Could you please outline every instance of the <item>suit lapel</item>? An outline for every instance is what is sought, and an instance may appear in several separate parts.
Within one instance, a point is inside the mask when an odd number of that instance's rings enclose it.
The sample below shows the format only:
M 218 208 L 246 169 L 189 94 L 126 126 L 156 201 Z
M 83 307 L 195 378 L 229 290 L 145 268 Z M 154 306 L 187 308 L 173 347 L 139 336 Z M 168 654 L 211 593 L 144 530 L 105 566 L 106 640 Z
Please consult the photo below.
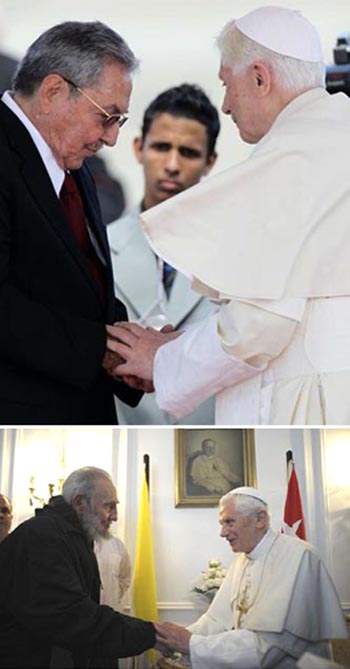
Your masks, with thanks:
M 77 184 L 83 200 L 85 212 L 86 212 L 89 222 L 91 228 L 97 241 L 100 252 L 106 263 L 109 259 L 109 250 L 105 228 L 102 222 L 100 210 L 92 176 L 85 165 L 85 163 L 79 170 L 72 172 Z

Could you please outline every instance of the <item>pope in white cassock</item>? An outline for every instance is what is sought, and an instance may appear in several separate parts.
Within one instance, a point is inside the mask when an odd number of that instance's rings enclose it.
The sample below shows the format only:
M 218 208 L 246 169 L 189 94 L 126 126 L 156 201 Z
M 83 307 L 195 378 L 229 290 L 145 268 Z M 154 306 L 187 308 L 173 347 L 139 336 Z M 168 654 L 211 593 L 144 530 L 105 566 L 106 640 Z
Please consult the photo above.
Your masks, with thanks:
M 221 536 L 226 539 L 235 553 L 241 553 L 233 563 L 219 591 L 206 613 L 195 623 L 186 629 L 171 623 L 156 623 L 158 642 L 170 648 L 190 655 L 191 666 L 195 669 L 256 669 L 260 668 L 289 669 L 294 668 L 299 657 L 306 651 L 322 657 L 329 657 L 328 638 L 346 638 L 345 620 L 334 585 L 325 566 L 311 545 L 295 537 L 279 534 L 271 530 L 267 503 L 262 494 L 254 488 L 240 487 L 226 494 L 220 501 Z
M 192 277 L 194 288 L 218 301 L 219 312 L 180 334 L 145 331 L 136 324 L 109 327 L 109 349 L 123 356 L 127 363 L 114 367 L 113 373 L 134 375 L 153 382 L 159 406 L 179 417 L 215 393 L 217 424 L 350 424 L 350 345 L 350 234 L 349 230 L 350 192 L 347 161 L 350 154 L 350 100 L 342 93 L 330 95 L 324 89 L 325 68 L 319 36 L 312 24 L 298 11 L 277 7 L 261 7 L 226 25 L 218 39 L 221 56 L 220 78 L 226 91 L 222 111 L 231 116 L 243 140 L 256 145 L 250 157 L 242 163 L 141 214 L 145 231 L 156 252 L 174 267 Z

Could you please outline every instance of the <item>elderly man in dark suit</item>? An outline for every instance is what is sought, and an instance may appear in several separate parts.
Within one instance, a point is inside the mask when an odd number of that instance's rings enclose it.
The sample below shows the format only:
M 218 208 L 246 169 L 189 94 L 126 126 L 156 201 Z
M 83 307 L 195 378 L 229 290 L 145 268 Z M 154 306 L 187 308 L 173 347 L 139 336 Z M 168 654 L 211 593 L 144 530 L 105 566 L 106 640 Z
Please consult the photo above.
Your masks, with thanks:
M 134 407 L 139 401 L 141 392 L 128 389 L 122 382 L 110 379 L 104 370 L 110 363 L 110 355 L 106 351 L 106 324 L 126 318 L 125 306 L 114 298 L 111 266 L 108 245 L 92 178 L 83 160 L 95 154 L 102 146 L 114 146 L 126 117 L 132 86 L 131 74 L 138 64 L 134 54 L 119 35 L 102 23 L 65 22 L 46 31 L 32 44 L 20 65 L 13 82 L 13 90 L 2 95 L 0 108 L 0 424 L 116 424 L 113 393 Z

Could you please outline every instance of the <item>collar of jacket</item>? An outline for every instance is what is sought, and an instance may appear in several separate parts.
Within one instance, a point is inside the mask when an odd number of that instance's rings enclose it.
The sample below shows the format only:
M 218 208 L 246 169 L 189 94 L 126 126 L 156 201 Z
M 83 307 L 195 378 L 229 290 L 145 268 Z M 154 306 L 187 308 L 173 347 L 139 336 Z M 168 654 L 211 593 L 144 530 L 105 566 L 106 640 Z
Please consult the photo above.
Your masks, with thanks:
M 72 506 L 65 501 L 62 495 L 58 495 L 50 498 L 49 502 L 41 509 L 40 508 L 35 510 L 35 516 L 42 516 L 55 517 L 64 523 L 67 531 L 73 531 L 83 534 L 86 540 L 90 546 L 93 546 L 93 542 L 87 534 L 82 525 L 77 514 L 72 507 Z

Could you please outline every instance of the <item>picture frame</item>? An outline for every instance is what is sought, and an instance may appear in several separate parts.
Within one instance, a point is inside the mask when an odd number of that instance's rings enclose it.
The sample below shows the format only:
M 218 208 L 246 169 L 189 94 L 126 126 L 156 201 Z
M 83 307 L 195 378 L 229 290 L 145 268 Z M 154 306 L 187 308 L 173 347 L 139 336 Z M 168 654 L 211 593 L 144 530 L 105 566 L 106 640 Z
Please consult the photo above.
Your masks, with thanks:
M 224 428 L 192 428 L 184 429 L 175 429 L 175 507 L 208 507 L 217 506 L 221 497 L 231 489 L 241 486 L 256 486 L 256 468 L 254 434 L 254 429 Z

